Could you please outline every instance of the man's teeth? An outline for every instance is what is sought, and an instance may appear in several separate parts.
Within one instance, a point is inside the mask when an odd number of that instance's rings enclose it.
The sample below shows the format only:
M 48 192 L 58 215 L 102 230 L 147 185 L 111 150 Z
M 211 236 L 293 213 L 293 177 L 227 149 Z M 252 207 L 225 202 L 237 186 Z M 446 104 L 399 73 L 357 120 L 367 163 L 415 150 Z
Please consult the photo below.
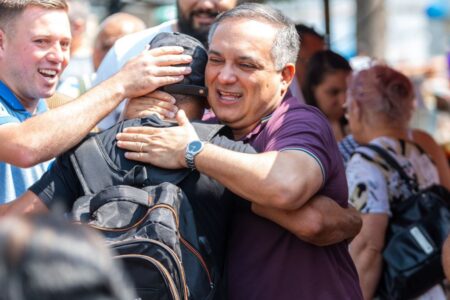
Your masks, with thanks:
M 221 91 L 220 94 L 223 99 L 232 100 L 236 100 L 242 96 L 238 93 L 225 92 Z
M 40 69 L 39 72 L 45 75 L 51 76 L 55 76 L 57 75 L 57 71 L 53 70 L 45 69 Z

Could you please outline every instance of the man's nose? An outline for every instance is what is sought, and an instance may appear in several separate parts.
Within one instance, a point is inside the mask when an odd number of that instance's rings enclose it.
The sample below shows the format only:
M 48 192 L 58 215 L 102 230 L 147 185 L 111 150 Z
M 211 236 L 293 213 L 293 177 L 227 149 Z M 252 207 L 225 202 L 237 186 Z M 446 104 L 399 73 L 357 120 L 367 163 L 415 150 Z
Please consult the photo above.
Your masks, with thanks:
M 48 54 L 47 53 L 47 58 L 53 62 L 58 63 L 62 62 L 63 61 L 67 51 L 63 49 L 59 43 L 56 43 L 50 48 Z
M 196 7 L 198 9 L 210 10 L 215 9 L 218 1 L 216 0 L 199 0 Z
M 237 79 L 236 74 L 233 67 L 229 65 L 224 65 L 222 69 L 220 71 L 218 78 L 221 83 L 228 84 L 234 83 L 236 80 Z

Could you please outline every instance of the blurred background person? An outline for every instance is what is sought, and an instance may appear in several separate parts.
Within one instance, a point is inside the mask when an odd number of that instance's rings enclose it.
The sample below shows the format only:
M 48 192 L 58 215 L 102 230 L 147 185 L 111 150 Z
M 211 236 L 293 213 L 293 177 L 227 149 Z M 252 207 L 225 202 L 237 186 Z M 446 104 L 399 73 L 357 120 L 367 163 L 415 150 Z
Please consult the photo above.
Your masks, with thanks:
M 320 109 L 325 115 L 329 121 L 335 137 L 338 142 L 348 134 L 347 121 L 344 116 L 344 111 L 343 106 L 346 99 L 347 85 L 347 81 L 352 71 L 350 64 L 345 58 L 330 50 L 319 51 L 312 55 L 308 62 L 304 71 L 304 75 L 302 83 L 302 90 L 306 104 L 312 105 Z
M 106 18 L 99 26 L 99 31 L 94 42 L 92 60 L 94 71 L 96 71 L 100 65 L 101 62 L 106 54 L 116 41 L 123 36 L 143 30 L 146 28 L 144 21 L 137 17 L 128 13 L 121 12 L 113 14 Z
M 136 298 L 129 281 L 124 275 L 118 261 L 112 259 L 112 255 L 102 239 L 97 233 L 86 227 L 69 223 L 62 219 L 56 219 L 48 215 L 40 215 L 31 217 L 21 217 L 17 216 L 3 218 L 0 222 L 0 289 L 0 300 L 55 300 L 59 299 L 70 300 L 130 300 Z
M 382 147 L 390 153 L 404 169 L 408 176 L 415 179 L 421 189 L 440 182 L 437 168 L 428 154 L 419 145 L 414 142 L 409 125 L 414 106 L 414 93 L 411 81 L 403 74 L 387 66 L 381 65 L 376 65 L 355 74 L 350 82 L 346 105 L 349 125 L 354 138 L 360 144 L 372 144 Z M 363 225 L 361 230 L 350 245 L 350 252 L 357 268 L 365 300 L 373 298 L 382 272 L 382 253 L 385 242 L 385 236 L 391 214 L 390 204 L 407 192 L 407 185 L 400 180 L 396 170 L 382 167 L 379 162 L 383 161 L 373 150 L 363 148 L 364 155 L 357 153 L 352 156 L 346 168 L 350 201 L 356 208 L 362 212 Z M 438 284 L 424 294 L 418 299 L 446 299 L 442 287 Z
M 91 59 L 92 53 L 92 44 L 88 34 L 88 27 L 93 21 L 95 25 L 93 13 L 92 15 L 90 3 L 88 0 L 72 0 L 67 1 L 69 8 L 68 13 L 72 38 L 70 46 L 70 62 L 67 67 L 61 75 L 60 80 L 62 81 L 71 76 L 81 77 L 87 74 L 91 74 L 93 70 Z
M 323 35 L 320 34 L 311 27 L 307 26 L 303 24 L 296 24 L 295 26 L 296 30 L 299 35 L 300 39 L 300 49 L 296 63 L 296 67 L 295 76 L 292 81 L 290 85 L 289 89 L 293 96 L 297 98 L 299 101 L 304 102 L 303 94 L 301 88 L 304 78 L 305 69 L 308 62 L 311 56 L 318 51 L 325 50 L 327 46 Z
M 89 62 L 93 68 L 89 73 L 79 74 L 67 77 L 60 83 L 57 89 L 57 92 L 63 95 L 58 98 L 53 98 L 48 101 L 50 107 L 56 107 L 71 99 L 76 98 L 92 87 L 92 82 L 95 77 L 95 72 L 98 68 L 105 55 L 118 39 L 125 35 L 144 30 L 146 27 L 145 23 L 139 18 L 133 15 L 126 13 L 116 13 L 106 18 L 99 26 L 98 32 L 94 40 L 92 52 L 89 56 Z

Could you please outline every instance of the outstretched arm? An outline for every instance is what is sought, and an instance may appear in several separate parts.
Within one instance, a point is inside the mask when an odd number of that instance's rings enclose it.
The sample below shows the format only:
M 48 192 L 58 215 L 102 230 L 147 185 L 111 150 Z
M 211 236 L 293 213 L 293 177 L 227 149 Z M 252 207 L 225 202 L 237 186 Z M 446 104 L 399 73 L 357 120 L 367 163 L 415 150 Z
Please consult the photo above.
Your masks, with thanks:
M 40 198 L 32 192 L 28 190 L 21 196 L 15 200 L 6 204 L 0 205 L 0 216 L 9 215 L 35 214 L 48 212 L 48 208 Z
M 182 80 L 182 76 L 190 72 L 189 67 L 182 67 L 170 66 L 176 64 L 182 64 L 190 61 L 192 57 L 185 55 L 180 55 L 184 49 L 180 47 L 165 47 L 157 49 L 153 49 L 142 54 L 130 61 L 121 71 L 83 95 L 67 104 L 45 113 L 31 118 L 22 123 L 9 123 L 0 126 L 0 140 L 5 141 L 0 148 L 0 160 L 21 167 L 29 167 L 56 156 L 72 147 L 78 142 L 105 116 L 125 98 L 130 97 L 137 97 L 148 93 L 161 86 L 174 83 Z
M 318 246 L 324 246 L 334 244 L 346 240 L 351 240 L 358 234 L 362 226 L 362 222 L 360 214 L 356 209 L 351 206 L 344 208 L 339 205 L 333 200 L 325 196 L 318 195 L 309 200 L 305 205 L 298 209 L 293 211 L 277 209 L 266 207 L 252 203 L 252 211 L 258 215 L 268 219 L 284 228 L 294 234 L 300 239 Z

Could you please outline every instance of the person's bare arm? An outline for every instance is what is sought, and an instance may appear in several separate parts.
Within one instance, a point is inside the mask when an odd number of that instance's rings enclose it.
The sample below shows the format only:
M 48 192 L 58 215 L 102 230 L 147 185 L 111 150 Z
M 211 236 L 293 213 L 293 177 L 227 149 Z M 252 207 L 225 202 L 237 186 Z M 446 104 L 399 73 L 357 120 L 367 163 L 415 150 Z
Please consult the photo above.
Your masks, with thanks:
M 6 204 L 0 205 L 0 216 L 11 215 L 36 214 L 48 212 L 48 208 L 40 198 L 32 192 L 28 190 L 21 196 L 15 200 Z
M 448 236 L 444 243 L 442 250 L 442 262 L 444 273 L 446 277 L 447 280 L 450 280 L 450 235 L 448 235 Z
M 315 196 L 299 209 L 293 211 L 270 208 L 252 203 L 252 211 L 258 215 L 268 219 L 284 228 L 294 234 L 300 239 L 318 246 L 324 246 L 334 244 L 346 240 L 352 240 L 359 232 L 362 225 L 362 220 L 359 212 L 351 206 L 344 208 L 327 196 Z
M 182 80 L 182 75 L 190 72 L 190 68 L 172 66 L 170 65 L 186 63 L 191 60 L 191 56 L 177 55 L 183 51 L 181 47 L 165 47 L 147 51 L 130 61 L 121 71 L 78 98 L 62 106 L 31 118 L 22 123 L 9 123 L 0 126 L 0 140 L 4 141 L 0 150 L 0 160 L 21 167 L 29 167 L 58 155 L 76 144 L 105 116 L 125 98 L 130 97 L 137 97 L 148 93 L 161 86 L 174 83 Z
M 440 182 L 445 187 L 450 190 L 450 167 L 444 152 L 443 150 L 437 143 L 432 136 L 425 132 L 417 129 L 413 130 L 413 137 L 415 142 L 424 149 L 427 154 L 432 158 L 435 163 L 438 170 Z
M 381 214 L 363 214 L 362 217 L 363 223 L 361 231 L 350 244 L 349 250 L 358 272 L 364 299 L 372 299 L 379 281 L 382 269 L 382 252 L 385 242 L 385 234 L 388 224 L 388 215 L 380 213 Z

